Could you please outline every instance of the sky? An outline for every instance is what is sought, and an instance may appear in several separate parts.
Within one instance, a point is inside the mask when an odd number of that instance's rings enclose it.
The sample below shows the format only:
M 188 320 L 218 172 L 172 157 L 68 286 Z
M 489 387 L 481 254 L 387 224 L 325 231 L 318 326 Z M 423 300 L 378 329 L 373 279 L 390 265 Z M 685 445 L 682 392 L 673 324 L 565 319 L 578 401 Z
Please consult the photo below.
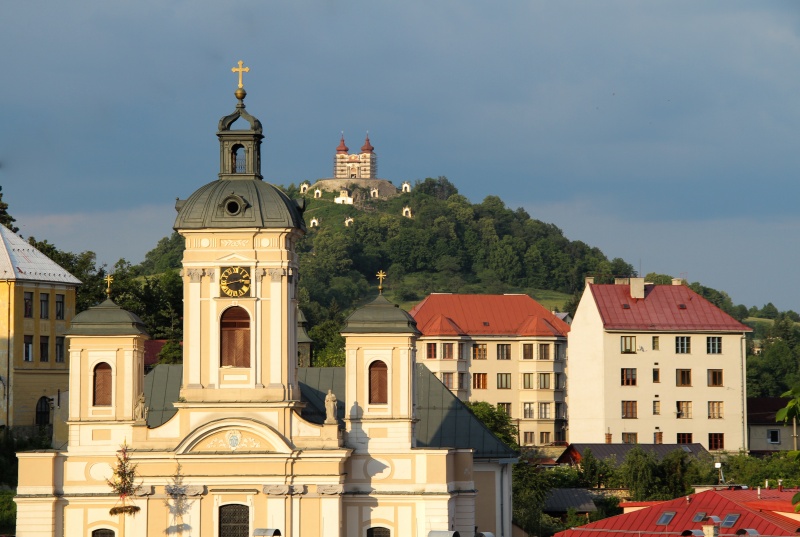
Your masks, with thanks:
M 135 264 L 173 228 L 174 202 L 216 178 L 219 168 L 217 121 L 234 110 L 237 78 L 230 70 L 241 59 L 251 69 L 244 77 L 247 110 L 263 122 L 262 172 L 266 181 L 286 185 L 329 176 L 341 131 L 352 151 L 360 147 L 367 131 L 378 156 L 379 176 L 399 183 L 444 175 L 474 203 L 492 194 L 563 230 L 568 238 L 599 247 L 609 258 L 622 257 L 643 274 L 653 272 L 678 276 L 727 292 L 736 303 L 800 311 L 799 277 L 800 197 L 798 134 L 800 127 L 800 4 L 795 2 L 679 1 L 486 1 L 471 0 L 335 1 L 141 0 L 129 2 L 43 0 L 36 2 L 3 2 L 0 13 L 0 186 L 22 235 L 46 239 L 65 251 L 94 251 L 109 266 L 122 257 Z

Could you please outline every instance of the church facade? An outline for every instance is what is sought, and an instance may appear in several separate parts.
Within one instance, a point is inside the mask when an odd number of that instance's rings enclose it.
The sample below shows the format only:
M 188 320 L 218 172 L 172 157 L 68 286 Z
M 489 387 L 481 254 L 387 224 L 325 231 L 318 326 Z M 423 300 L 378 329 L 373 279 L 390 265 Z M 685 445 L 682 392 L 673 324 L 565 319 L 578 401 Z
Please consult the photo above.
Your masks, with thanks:
M 164 397 L 170 383 L 144 379 L 144 342 L 148 337 L 140 320 L 109 300 L 76 316 L 67 334 L 70 360 L 69 437 L 67 449 L 19 453 L 17 536 L 116 536 L 172 535 L 224 537 L 263 535 L 362 537 L 511 534 L 511 467 L 516 455 L 493 436 L 416 359 L 417 328 L 412 317 L 380 296 L 349 317 L 346 330 L 346 368 L 298 368 L 297 240 L 305 233 L 303 202 L 290 200 L 278 189 L 262 180 L 260 157 L 262 124 L 245 110 L 245 92 L 240 83 L 235 111 L 219 121 L 220 167 L 218 178 L 177 203 L 176 229 L 184 238 L 184 358 L 168 413 L 149 416 L 155 395 Z M 108 480 L 119 485 L 119 456 L 136 465 L 134 492 L 124 498 L 113 492 Z M 247 123 L 244 130 L 231 129 L 234 122 Z

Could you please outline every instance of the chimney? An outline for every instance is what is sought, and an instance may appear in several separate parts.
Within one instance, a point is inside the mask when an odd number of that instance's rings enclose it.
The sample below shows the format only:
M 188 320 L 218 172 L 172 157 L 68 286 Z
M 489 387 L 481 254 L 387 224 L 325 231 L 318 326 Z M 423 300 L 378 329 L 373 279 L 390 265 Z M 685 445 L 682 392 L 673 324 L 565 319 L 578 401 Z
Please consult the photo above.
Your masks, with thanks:
M 615 285 L 626 285 L 630 283 L 630 278 L 620 277 L 616 277 L 615 280 Z
M 644 278 L 638 277 L 633 277 L 629 279 L 630 281 L 630 292 L 631 298 L 636 299 L 645 299 L 644 284 Z
M 719 529 L 717 525 L 713 524 L 702 524 L 702 529 L 704 537 L 718 537 L 719 533 Z
M 675 286 L 683 285 L 683 279 L 681 278 L 672 278 L 672 285 Z
M 605 443 L 607 444 L 611 444 L 612 442 L 612 434 L 610 433 L 606 433 L 605 436 Z

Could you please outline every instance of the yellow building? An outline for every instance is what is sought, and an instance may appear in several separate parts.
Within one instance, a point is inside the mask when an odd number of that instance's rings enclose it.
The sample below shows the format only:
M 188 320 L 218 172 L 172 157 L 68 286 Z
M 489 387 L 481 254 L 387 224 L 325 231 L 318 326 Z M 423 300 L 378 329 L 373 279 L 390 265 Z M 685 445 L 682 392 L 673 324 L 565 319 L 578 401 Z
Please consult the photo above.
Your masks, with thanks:
M 0 330 L 5 341 L 0 345 L 0 424 L 23 434 L 29 433 L 38 426 L 46 426 L 52 423 L 51 408 L 58 400 L 60 392 L 67 390 L 69 361 L 66 353 L 65 332 L 75 312 L 75 289 L 81 282 L 6 227 L 0 226 Z
M 257 535 L 386 537 L 448 535 L 511 535 L 510 469 L 516 455 L 494 438 L 441 384 L 416 365 L 415 345 L 418 334 L 413 318 L 381 297 L 352 314 L 345 329 L 347 365 L 344 369 L 298 368 L 297 241 L 305 231 L 301 202 L 290 201 L 279 189 L 262 181 L 260 170 L 261 123 L 244 110 L 245 91 L 239 88 L 235 112 L 219 120 L 220 176 L 177 204 L 176 230 L 187 240 L 183 263 L 184 293 L 184 361 L 176 378 L 173 366 L 158 366 L 145 381 L 143 363 L 145 334 L 140 319 L 109 301 L 76 316 L 68 334 L 70 355 L 69 442 L 66 450 L 19 453 L 17 536 L 154 536 L 233 537 Z M 125 442 L 141 488 L 125 501 L 113 494 L 106 480 L 112 478 L 118 450 Z M 112 507 L 139 508 L 138 515 L 110 514 Z M 230 128 L 237 120 L 250 126 L 241 131 Z

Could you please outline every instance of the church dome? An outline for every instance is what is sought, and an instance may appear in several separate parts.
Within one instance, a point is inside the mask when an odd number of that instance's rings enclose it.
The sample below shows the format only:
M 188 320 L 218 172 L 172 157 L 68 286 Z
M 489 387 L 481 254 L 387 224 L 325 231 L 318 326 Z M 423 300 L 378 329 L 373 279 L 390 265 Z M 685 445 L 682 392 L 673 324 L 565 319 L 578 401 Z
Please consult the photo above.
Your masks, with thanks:
M 346 320 L 342 333 L 411 333 L 419 335 L 420 333 L 416 327 L 416 322 L 413 317 L 397 305 L 390 302 L 381 294 L 370 302 L 354 311 Z
M 69 328 L 66 333 L 67 335 L 90 336 L 112 336 L 135 335 L 147 335 L 144 324 L 140 318 L 133 313 L 123 309 L 107 298 L 106 300 L 100 304 L 80 313 L 74 317 Z
M 374 147 L 373 147 L 370 142 L 369 137 L 367 134 L 364 145 L 361 148 L 362 153 L 371 153 L 374 151 Z
M 349 150 L 350 149 L 346 146 L 343 134 L 342 134 L 339 145 L 337 148 L 337 154 L 347 154 Z

